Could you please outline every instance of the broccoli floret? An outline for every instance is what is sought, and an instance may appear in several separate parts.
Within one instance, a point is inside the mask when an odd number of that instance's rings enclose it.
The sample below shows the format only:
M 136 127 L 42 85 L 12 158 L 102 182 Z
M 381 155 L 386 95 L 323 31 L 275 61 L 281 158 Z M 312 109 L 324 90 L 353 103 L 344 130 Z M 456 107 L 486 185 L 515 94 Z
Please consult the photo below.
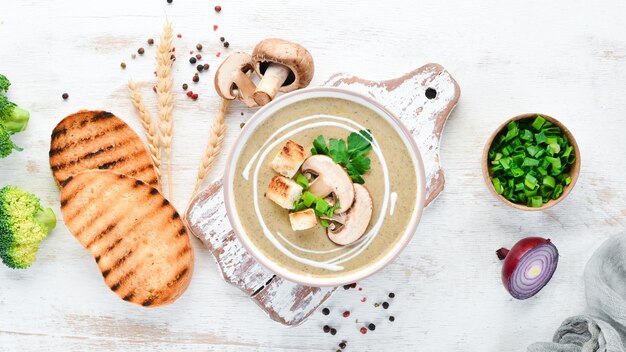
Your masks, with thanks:
M 16 269 L 27 268 L 35 261 L 40 242 L 47 237 L 48 233 L 56 227 L 56 216 L 51 208 L 43 208 L 40 204 L 40 200 L 34 195 L 15 186 L 6 186 L 0 190 L 0 257 L 7 267 Z
M 30 113 L 26 110 L 18 106 L 14 103 L 10 102 L 6 96 L 0 95 L 0 124 L 4 125 L 4 126 L 8 132 L 15 133 L 21 132 L 25 130 L 28 124 L 30 116 Z
M 10 83 L 6 76 L 0 74 L 0 91 L 2 91 L 7 92 L 11 84 Z
M 11 154 L 13 150 L 22 151 L 23 149 L 14 144 L 11 139 L 11 135 L 0 123 L 0 159 L 4 158 Z

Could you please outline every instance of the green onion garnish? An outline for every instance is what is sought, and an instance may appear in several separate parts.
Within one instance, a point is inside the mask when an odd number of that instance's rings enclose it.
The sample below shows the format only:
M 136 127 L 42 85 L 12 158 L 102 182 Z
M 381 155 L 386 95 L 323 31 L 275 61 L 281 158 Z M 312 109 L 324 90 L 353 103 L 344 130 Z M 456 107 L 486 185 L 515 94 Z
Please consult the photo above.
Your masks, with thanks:
M 496 192 L 512 202 L 532 207 L 540 207 L 551 199 L 557 199 L 562 195 L 564 187 L 571 183 L 571 178 L 568 173 L 576 158 L 573 147 L 564 132 L 558 127 L 541 116 L 509 122 L 506 128 L 497 135 L 488 152 L 488 164 L 492 183 Z

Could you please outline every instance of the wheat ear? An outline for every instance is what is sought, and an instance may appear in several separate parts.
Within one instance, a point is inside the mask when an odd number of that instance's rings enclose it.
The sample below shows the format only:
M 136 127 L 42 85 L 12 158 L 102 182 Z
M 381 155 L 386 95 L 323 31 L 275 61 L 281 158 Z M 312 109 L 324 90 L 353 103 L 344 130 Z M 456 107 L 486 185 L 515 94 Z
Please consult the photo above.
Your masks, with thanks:
M 207 145 L 198 171 L 196 183 L 192 197 L 198 192 L 204 180 L 211 170 L 215 163 L 220 152 L 226 130 L 225 117 L 227 111 L 230 104 L 230 100 L 222 99 L 218 113 L 213 122 L 212 125 Z
M 157 48 L 157 53 L 156 57 L 157 63 L 157 85 L 156 83 L 157 96 L 160 140 L 166 157 L 167 169 L 168 195 L 171 201 L 173 201 L 172 186 L 172 176 L 171 159 L 172 141 L 173 119 L 172 113 L 173 107 L 172 82 L 172 76 L 171 72 L 172 64 L 171 56 L 173 36 L 173 31 L 171 23 L 168 20 L 163 27 L 163 32 L 160 37 L 160 42 Z
M 161 176 L 162 172 L 161 167 L 161 149 L 158 131 L 157 124 L 153 119 L 149 111 L 143 102 L 143 98 L 136 83 L 132 80 L 128 80 L 128 86 L 132 102 L 137 111 L 147 139 L 149 153 L 155 168 L 158 179 L 161 180 Z

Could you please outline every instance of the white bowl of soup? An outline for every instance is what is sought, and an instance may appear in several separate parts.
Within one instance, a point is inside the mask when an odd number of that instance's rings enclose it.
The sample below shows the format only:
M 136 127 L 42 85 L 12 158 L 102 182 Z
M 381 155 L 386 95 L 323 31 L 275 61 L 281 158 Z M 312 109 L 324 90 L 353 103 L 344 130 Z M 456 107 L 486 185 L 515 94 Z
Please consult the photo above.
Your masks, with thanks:
M 380 270 L 400 253 L 415 233 L 424 206 L 425 192 L 424 167 L 419 150 L 410 134 L 396 116 L 376 101 L 351 91 L 328 87 L 317 87 L 304 89 L 283 95 L 257 111 L 243 128 L 230 153 L 225 172 L 225 203 L 229 220 L 238 238 L 252 255 L 269 270 L 288 280 L 311 286 L 338 286 L 356 282 Z

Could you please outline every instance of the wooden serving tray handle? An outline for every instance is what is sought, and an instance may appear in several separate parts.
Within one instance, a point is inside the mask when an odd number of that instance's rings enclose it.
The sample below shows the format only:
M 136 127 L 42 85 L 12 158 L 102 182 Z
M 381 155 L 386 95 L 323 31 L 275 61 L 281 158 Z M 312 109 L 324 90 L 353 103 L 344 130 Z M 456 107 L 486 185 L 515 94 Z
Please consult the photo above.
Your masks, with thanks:
M 225 280 L 248 294 L 270 318 L 285 325 L 294 326 L 301 324 L 325 301 L 332 295 L 336 288 L 321 288 L 304 286 L 282 279 L 266 269 L 250 255 L 236 237 L 228 220 L 224 204 L 223 191 L 223 180 L 219 178 L 198 194 L 190 204 L 185 217 L 191 230 L 211 251 Z M 443 189 L 445 180 L 439 157 L 439 143 L 447 118 L 457 103 L 460 95 L 459 86 L 449 73 L 439 64 L 427 64 L 400 77 L 384 81 L 371 81 L 341 73 L 331 76 L 324 85 L 345 88 L 371 97 L 383 104 L 397 116 L 409 130 L 421 152 L 425 167 L 427 194 L 426 204 L 432 202 Z

